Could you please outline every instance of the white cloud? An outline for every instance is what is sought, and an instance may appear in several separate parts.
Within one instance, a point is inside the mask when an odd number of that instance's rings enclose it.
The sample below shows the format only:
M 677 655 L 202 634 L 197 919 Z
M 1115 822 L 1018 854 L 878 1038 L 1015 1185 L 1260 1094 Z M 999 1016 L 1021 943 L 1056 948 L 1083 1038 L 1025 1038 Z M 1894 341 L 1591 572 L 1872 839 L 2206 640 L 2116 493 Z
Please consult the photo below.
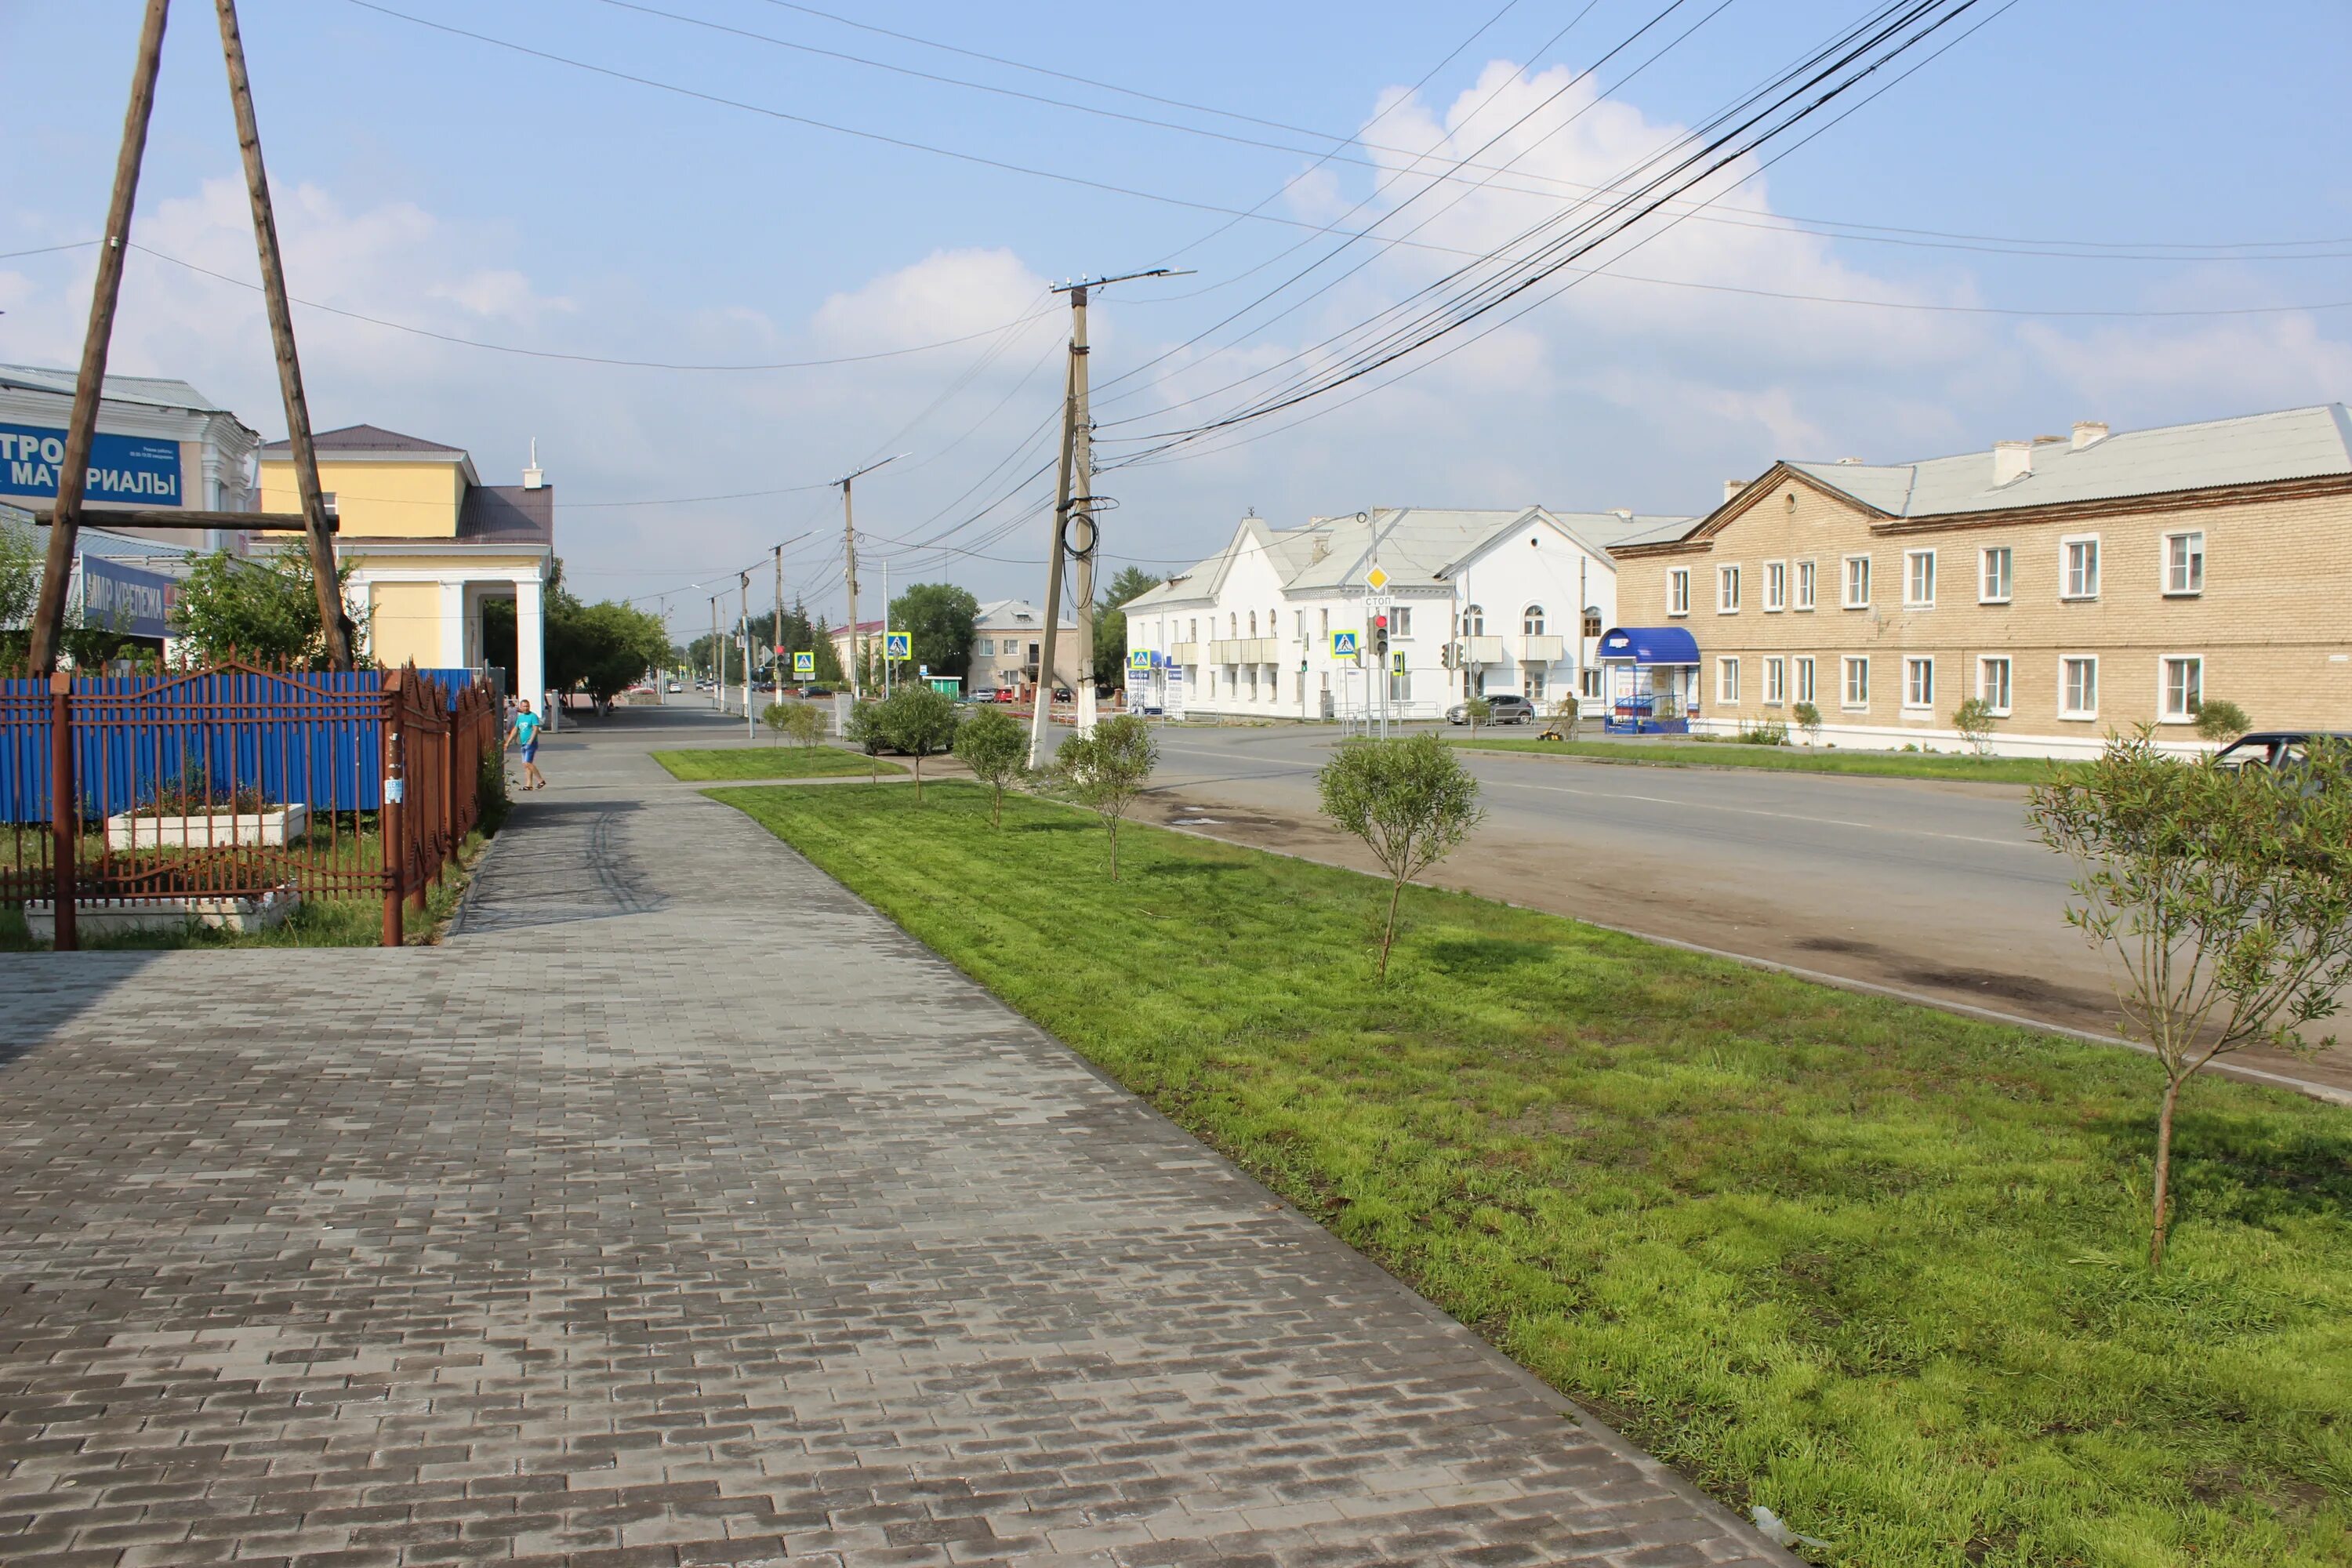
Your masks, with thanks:
M 870 352 L 913 346 L 986 331 L 1045 308 L 1047 282 L 1007 248 L 937 250 L 921 261 L 879 277 L 857 289 L 834 294 L 814 312 L 810 329 L 819 342 L 848 352 Z

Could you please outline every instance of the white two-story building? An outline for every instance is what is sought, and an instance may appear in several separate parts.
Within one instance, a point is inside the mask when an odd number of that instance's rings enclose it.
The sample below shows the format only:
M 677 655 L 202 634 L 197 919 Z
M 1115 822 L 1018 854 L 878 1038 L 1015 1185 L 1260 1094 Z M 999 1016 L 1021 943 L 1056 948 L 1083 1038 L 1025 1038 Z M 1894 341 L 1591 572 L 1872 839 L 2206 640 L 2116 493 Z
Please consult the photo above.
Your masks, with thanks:
M 1126 605 L 1129 650 L 1147 654 L 1152 669 L 1129 668 L 1130 689 L 1150 679 L 1149 705 L 1180 705 L 1185 713 L 1301 720 L 1366 714 L 1381 698 L 1366 596 L 1376 566 L 1390 603 L 1386 707 L 1391 719 L 1434 719 L 1469 694 L 1524 693 L 1541 705 L 1573 692 L 1597 696 L 1596 642 L 1616 616 L 1615 570 L 1606 546 L 1657 529 L 1661 521 L 1623 513 L 1563 514 L 1533 506 L 1515 510 L 1403 508 L 1318 519 L 1285 530 L 1254 515 L 1243 518 L 1224 550 Z

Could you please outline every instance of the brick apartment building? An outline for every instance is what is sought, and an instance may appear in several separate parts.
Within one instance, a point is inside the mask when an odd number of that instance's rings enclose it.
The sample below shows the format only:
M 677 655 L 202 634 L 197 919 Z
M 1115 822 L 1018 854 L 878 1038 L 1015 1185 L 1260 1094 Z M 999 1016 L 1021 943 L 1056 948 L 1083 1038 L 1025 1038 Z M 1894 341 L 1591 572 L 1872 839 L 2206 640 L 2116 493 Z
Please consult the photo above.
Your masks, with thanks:
M 1674 539 L 1614 547 L 1622 624 L 1686 626 L 1700 647 L 1693 729 L 1726 732 L 1815 703 L 1828 744 L 1956 748 L 1953 713 L 1965 697 L 1984 697 L 1996 715 L 1994 749 L 2018 754 L 2089 755 L 2108 733 L 2151 721 L 2167 741 L 2191 745 L 2196 706 L 2207 697 L 2236 701 L 2258 727 L 2352 729 L 2352 419 L 2336 404 L 2119 434 L 2098 423 L 2076 424 L 2071 436 L 1998 442 L 1989 450 L 1895 465 L 1780 461 L 1753 481 L 1727 483 L 1725 502 Z

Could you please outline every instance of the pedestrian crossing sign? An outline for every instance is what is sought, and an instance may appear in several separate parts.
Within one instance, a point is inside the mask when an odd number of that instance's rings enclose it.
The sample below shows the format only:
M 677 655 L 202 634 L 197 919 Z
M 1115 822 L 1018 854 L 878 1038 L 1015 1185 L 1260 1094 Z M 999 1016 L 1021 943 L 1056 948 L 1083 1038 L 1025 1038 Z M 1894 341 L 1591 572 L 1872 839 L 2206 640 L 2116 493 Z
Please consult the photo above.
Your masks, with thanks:
M 1331 657 L 1335 658 L 1352 658 L 1359 656 L 1359 632 L 1352 630 L 1336 630 L 1329 634 Z
M 810 678 L 814 676 L 814 651 L 795 651 L 793 656 L 794 676 L 800 678 Z
M 893 661 L 904 661 L 911 657 L 910 634 L 900 632 L 885 632 L 886 658 Z
M 1147 649 L 1131 649 L 1128 656 L 1128 667 L 1131 671 L 1147 672 L 1151 668 L 1152 653 Z

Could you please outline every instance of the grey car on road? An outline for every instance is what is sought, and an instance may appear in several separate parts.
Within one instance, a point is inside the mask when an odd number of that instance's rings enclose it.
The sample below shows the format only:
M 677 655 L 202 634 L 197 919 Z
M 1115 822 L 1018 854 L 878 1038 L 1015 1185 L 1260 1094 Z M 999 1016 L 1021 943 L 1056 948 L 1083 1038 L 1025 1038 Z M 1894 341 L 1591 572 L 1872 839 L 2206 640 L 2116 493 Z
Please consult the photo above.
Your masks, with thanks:
M 1487 721 L 1495 724 L 1531 722 L 1537 716 L 1535 708 L 1529 698 L 1516 694 L 1499 694 L 1486 699 L 1491 710 Z M 1468 721 L 1466 704 L 1456 704 L 1446 711 L 1446 721 L 1449 724 L 1463 725 Z

